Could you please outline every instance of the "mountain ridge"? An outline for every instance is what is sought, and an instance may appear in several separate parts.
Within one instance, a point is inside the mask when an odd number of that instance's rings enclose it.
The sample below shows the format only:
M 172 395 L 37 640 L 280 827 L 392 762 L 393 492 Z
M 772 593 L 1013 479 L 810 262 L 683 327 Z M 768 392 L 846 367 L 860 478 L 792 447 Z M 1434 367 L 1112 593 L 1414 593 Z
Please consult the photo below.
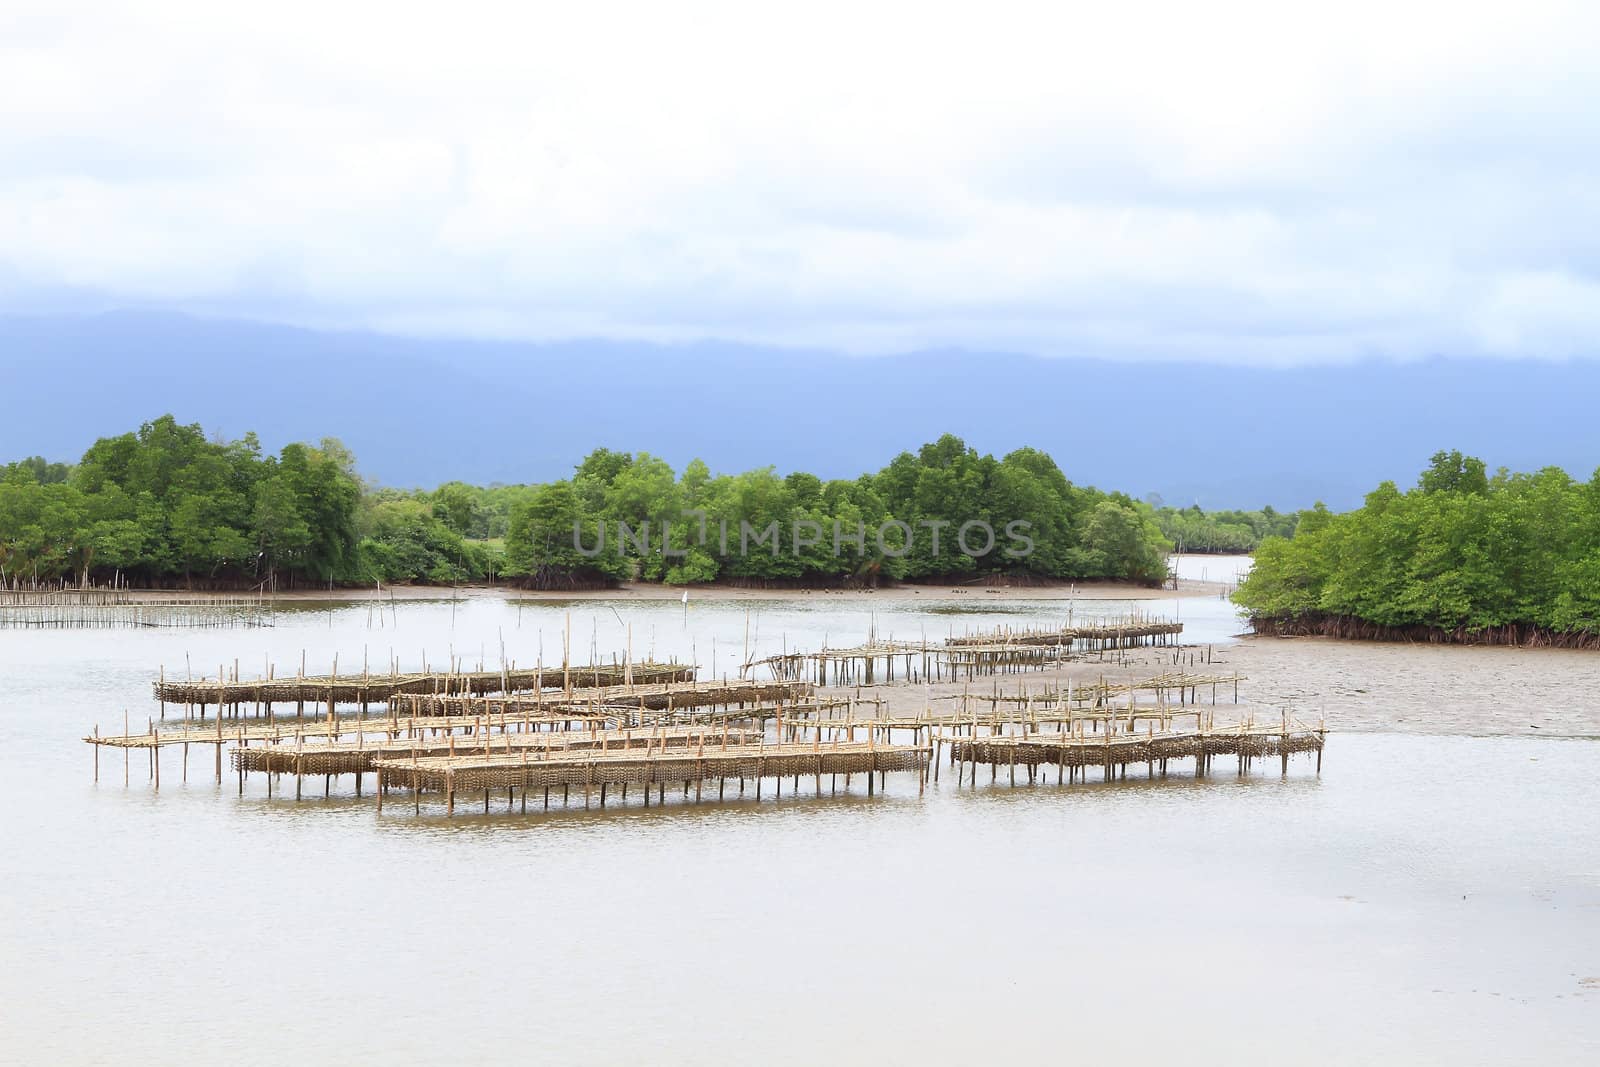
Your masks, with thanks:
M 540 343 L 407 337 L 147 312 L 109 312 L 82 316 L 0 316 L 0 372 L 14 401 L 0 430 L 0 462 L 33 454 L 72 462 L 98 437 L 124 432 L 164 412 L 232 437 L 254 429 L 267 447 L 336 435 L 353 449 L 362 473 L 387 485 L 428 486 L 456 478 L 473 483 L 539 481 L 563 477 L 594 447 L 651 452 L 680 467 L 698 456 L 719 472 L 768 465 L 852 478 L 949 431 L 998 456 L 1025 444 L 1050 452 L 1072 481 L 1206 507 L 1303 507 L 1319 499 L 1346 509 L 1384 478 L 1410 485 L 1433 451 L 1455 447 L 1515 470 L 1557 464 L 1586 479 L 1600 460 L 1600 423 L 1588 409 L 1600 392 L 1600 361 L 1547 362 L 1447 359 L 1285 367 L 1110 361 L 943 350 L 871 357 L 720 342 L 670 344 L 593 340 Z

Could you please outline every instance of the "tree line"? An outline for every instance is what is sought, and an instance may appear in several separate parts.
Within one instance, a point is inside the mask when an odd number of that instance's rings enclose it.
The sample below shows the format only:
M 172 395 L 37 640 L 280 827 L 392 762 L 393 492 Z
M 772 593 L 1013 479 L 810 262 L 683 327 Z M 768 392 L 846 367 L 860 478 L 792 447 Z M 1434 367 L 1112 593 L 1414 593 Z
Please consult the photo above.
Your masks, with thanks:
M 235 441 L 208 441 L 198 425 L 181 425 L 168 415 L 143 425 L 138 432 L 97 440 L 71 468 L 34 457 L 0 467 L 0 576 L 9 582 L 71 580 L 85 582 L 124 578 L 135 584 L 217 587 L 285 577 L 293 584 L 338 582 L 356 569 L 357 513 L 362 494 L 349 452 L 331 438 L 317 447 L 291 443 L 275 455 L 265 455 L 253 433 Z
M 1251 553 L 1268 537 L 1291 537 L 1299 517 L 1294 513 L 1280 513 L 1269 505 L 1257 511 L 1227 510 L 1203 511 L 1197 504 L 1188 508 L 1156 507 L 1155 518 L 1162 533 L 1182 553 Z
M 913 453 L 904 452 L 879 472 L 848 480 L 824 480 L 803 471 L 781 476 L 770 466 L 732 475 L 715 475 L 698 459 L 677 474 L 659 457 L 598 450 L 584 459 L 572 478 L 536 487 L 510 515 L 503 572 L 544 588 L 576 581 L 631 577 L 677 584 L 729 580 L 751 584 L 826 583 L 933 580 L 1007 573 L 1047 578 L 1099 578 L 1154 583 L 1166 577 L 1168 545 L 1147 507 L 1124 495 L 1073 485 L 1046 453 L 1024 447 L 996 460 L 949 434 Z M 640 531 L 655 531 L 654 542 L 618 540 Z
M 1357 510 L 1335 515 L 1320 506 L 1301 514 L 1293 538 L 1271 537 L 1261 543 L 1253 568 L 1234 596 L 1259 630 L 1373 637 L 1398 636 L 1453 640 L 1588 644 L 1600 631 L 1600 471 L 1584 483 L 1553 466 L 1532 473 L 1488 472 L 1484 462 L 1456 451 L 1436 453 L 1414 488 L 1404 492 L 1384 481 Z
M 993 573 L 1047 579 L 1103 579 L 1156 584 L 1165 578 L 1170 544 L 1154 507 L 1125 495 L 1073 484 L 1046 453 L 1025 447 L 997 459 L 947 435 L 856 479 L 825 480 L 804 471 L 781 475 L 772 467 L 718 475 L 697 459 L 678 472 L 657 456 L 598 449 L 583 459 L 570 478 L 544 484 L 475 486 L 455 481 L 425 492 L 364 485 L 350 451 L 334 438 L 265 453 L 254 433 L 237 440 L 208 439 L 201 428 L 166 415 L 123 435 L 97 440 L 73 466 L 31 458 L 0 466 L 0 582 L 88 582 L 200 588 L 295 587 L 500 579 L 541 588 L 580 588 L 629 579 L 672 583 L 835 584 L 980 578 Z

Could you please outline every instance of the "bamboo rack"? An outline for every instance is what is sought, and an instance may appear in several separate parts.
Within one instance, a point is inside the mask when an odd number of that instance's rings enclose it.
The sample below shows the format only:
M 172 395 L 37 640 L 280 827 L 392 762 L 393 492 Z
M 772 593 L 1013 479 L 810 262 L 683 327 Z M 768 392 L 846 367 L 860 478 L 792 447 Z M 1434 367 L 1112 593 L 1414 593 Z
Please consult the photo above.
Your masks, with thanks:
M 1312 727 L 1291 718 L 1284 712 L 1278 724 L 1257 724 L 1250 720 L 1219 727 L 1206 715 L 1194 730 L 1139 731 L 1135 729 L 1088 734 L 1080 727 L 1052 733 L 977 736 L 935 735 L 936 750 L 948 745 L 951 763 L 957 767 L 957 785 L 966 777 L 975 786 L 978 765 L 989 765 L 993 782 L 1000 767 L 1009 767 L 1011 784 L 1016 784 L 1017 768 L 1022 768 L 1031 784 L 1043 765 L 1056 765 L 1059 783 L 1063 774 L 1074 782 L 1091 767 L 1101 768 L 1106 782 L 1119 775 L 1124 780 L 1129 765 L 1145 764 L 1148 777 L 1165 776 L 1171 759 L 1194 759 L 1197 777 L 1209 774 L 1212 761 L 1219 756 L 1235 756 L 1239 774 L 1247 774 L 1255 760 L 1278 756 L 1286 775 L 1291 754 L 1313 753 L 1319 775 L 1327 730 L 1323 724 Z
M 380 811 L 386 791 L 393 788 L 409 789 L 414 799 L 427 792 L 444 793 L 448 812 L 453 812 L 458 794 L 482 792 L 487 810 L 490 795 L 505 789 L 509 808 L 520 790 L 524 806 L 528 792 L 541 789 L 548 806 L 548 789 L 582 787 L 586 804 L 597 791 L 603 807 L 609 788 L 641 788 L 648 804 L 649 789 L 656 786 L 663 801 L 666 785 L 682 786 L 685 798 L 692 786 L 698 801 L 706 784 L 716 782 L 720 799 L 729 780 L 737 780 L 742 795 L 746 781 L 755 781 L 759 800 L 761 783 L 767 778 L 784 779 L 812 778 L 820 796 L 822 776 L 865 774 L 870 796 L 874 791 L 874 776 L 914 771 L 925 784 L 931 749 L 924 746 L 879 746 L 870 742 L 705 746 L 687 750 L 588 752 L 552 749 L 546 752 L 493 753 L 376 761 Z
M 247 680 L 208 678 L 193 680 L 165 680 L 154 683 L 155 698 L 166 703 L 195 707 L 256 704 L 268 706 L 282 703 L 319 704 L 366 704 L 385 701 L 401 695 L 427 695 L 508 693 L 558 685 L 568 688 L 590 688 L 621 685 L 629 675 L 636 684 L 691 680 L 696 670 L 691 666 L 668 663 L 636 663 L 448 672 L 382 673 L 365 672 L 344 675 L 269 677 Z
M 102 750 L 122 750 L 126 785 L 133 751 L 144 751 L 156 790 L 160 790 L 162 750 L 180 748 L 185 782 L 191 745 L 211 745 L 219 784 L 225 746 L 242 795 L 248 774 L 264 774 L 270 799 L 281 776 L 291 775 L 297 800 L 308 777 L 323 776 L 326 797 L 336 776 L 353 775 L 358 798 L 366 775 L 377 775 L 379 809 L 387 792 L 407 789 L 418 812 L 425 794 L 442 793 L 451 812 L 459 795 L 504 792 L 508 808 L 537 790 L 546 809 L 555 787 L 566 804 L 575 788 L 604 807 L 613 789 L 625 801 L 631 788 L 663 802 L 668 784 L 699 800 L 709 782 L 724 796 L 731 781 L 762 795 L 763 781 L 813 782 L 815 796 L 865 774 L 869 796 L 895 772 L 918 772 L 919 794 L 948 758 L 960 783 L 975 782 L 981 765 L 1035 782 L 1042 767 L 1056 765 L 1058 782 L 1077 781 L 1098 767 L 1107 782 L 1143 762 L 1150 777 L 1165 776 L 1170 761 L 1190 759 L 1203 777 L 1217 756 L 1235 756 L 1241 775 L 1262 759 L 1312 755 L 1320 772 L 1326 725 L 1311 727 L 1280 710 L 1258 723 L 1256 710 L 1237 704 L 1241 676 L 1169 669 L 1162 651 L 1160 673 L 1001 690 L 935 695 L 929 686 L 921 714 L 885 714 L 893 688 L 983 655 L 1021 665 L 1062 654 L 1061 631 L 1005 630 L 1003 643 L 991 632 L 946 647 L 877 638 L 854 648 L 788 653 L 744 663 L 772 665 L 774 679 L 696 680 L 691 665 L 632 661 L 630 652 L 619 662 L 571 666 L 564 650 L 562 667 L 519 669 L 503 656 L 500 670 L 463 670 L 453 654 L 449 671 L 339 674 L 336 657 L 330 674 L 279 679 L 269 662 L 261 679 L 240 681 L 237 661 L 212 679 L 169 681 L 163 667 L 155 695 L 187 709 L 184 722 L 170 728 L 151 719 L 136 733 L 125 712 L 121 733 L 91 732 L 97 783 Z M 814 668 L 817 679 L 859 679 L 873 690 L 821 690 L 799 676 Z M 1232 690 L 1234 722 L 1217 725 L 1217 699 Z M 1141 639 L 1156 641 L 1175 632 L 1147 619 Z M 233 718 L 203 716 L 206 705 L 234 708 Z M 293 702 L 296 718 L 276 716 L 272 707 Z M 1184 654 L 1190 663 L 1211 661 L 1209 649 Z M 247 702 L 258 706 L 253 721 L 238 712 Z M 302 715 L 307 700 L 327 714 Z
M 784 682 L 757 682 L 744 680 L 692 681 L 596 687 L 585 692 L 581 701 L 555 691 L 540 691 L 524 695 L 484 696 L 409 693 L 397 695 L 394 702 L 414 715 L 443 714 L 475 715 L 484 713 L 515 714 L 526 708 L 541 709 L 557 706 L 577 708 L 587 704 L 629 707 L 645 710 L 677 710 L 704 707 L 800 700 L 811 696 L 814 688 L 807 683 Z

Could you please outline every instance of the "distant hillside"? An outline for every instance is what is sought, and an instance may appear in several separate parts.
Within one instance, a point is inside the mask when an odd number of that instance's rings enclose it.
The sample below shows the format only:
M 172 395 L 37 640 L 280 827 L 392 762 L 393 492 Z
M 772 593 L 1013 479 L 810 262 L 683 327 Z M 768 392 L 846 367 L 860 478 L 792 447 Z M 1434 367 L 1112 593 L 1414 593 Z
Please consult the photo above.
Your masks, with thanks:
M 1434 451 L 1454 447 L 1519 470 L 1557 463 L 1584 479 L 1600 464 L 1600 362 L 1544 363 L 1440 360 L 1284 369 L 1145 364 L 945 352 L 871 358 L 710 343 L 668 346 L 613 342 L 543 344 L 422 340 L 139 313 L 79 318 L 0 318 L 0 375 L 7 399 L 0 425 L 0 462 L 38 452 L 53 460 L 75 460 L 91 441 L 167 411 L 232 436 L 254 428 L 268 448 L 332 433 L 353 447 L 365 475 L 396 486 L 431 485 L 453 478 L 482 482 L 561 478 L 594 446 L 651 451 L 679 466 L 698 455 L 715 470 L 742 470 L 766 462 L 842 478 L 884 465 L 898 450 L 949 431 L 996 455 L 1026 443 L 1049 451 L 1072 480 L 1211 508 L 1308 505 L 1319 497 L 1337 509 L 1354 506 L 1375 482 L 1389 477 L 1409 485 Z

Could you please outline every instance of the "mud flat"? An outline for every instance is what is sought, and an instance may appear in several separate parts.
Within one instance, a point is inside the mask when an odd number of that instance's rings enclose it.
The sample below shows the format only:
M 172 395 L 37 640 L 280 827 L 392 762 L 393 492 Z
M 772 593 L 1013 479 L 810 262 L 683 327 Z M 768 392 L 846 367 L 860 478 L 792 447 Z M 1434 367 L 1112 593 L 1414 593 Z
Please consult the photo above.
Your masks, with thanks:
M 1237 642 L 1177 650 L 1144 650 L 973 681 L 872 688 L 873 695 L 887 698 L 887 715 L 915 716 L 926 709 L 949 714 L 964 694 L 1041 693 L 1071 684 L 1082 689 L 1102 680 L 1117 686 L 1179 670 L 1220 677 L 1239 676 L 1239 699 L 1257 709 L 1283 708 L 1307 722 L 1325 718 L 1329 731 L 1481 736 L 1600 738 L 1600 653 L 1566 650 L 1358 642 L 1321 638 L 1243 637 Z M 1233 703 L 1233 687 L 1224 681 L 1215 687 L 1218 704 Z M 1201 704 L 1210 704 L 1213 686 L 1202 686 L 1195 695 Z
M 1319 638 L 1246 637 L 1234 645 L 1217 647 L 1217 662 L 1248 676 L 1252 702 L 1290 705 L 1304 712 L 1323 711 L 1330 730 L 1492 736 L 1600 737 L 1600 652 L 1487 646 L 1418 645 Z

